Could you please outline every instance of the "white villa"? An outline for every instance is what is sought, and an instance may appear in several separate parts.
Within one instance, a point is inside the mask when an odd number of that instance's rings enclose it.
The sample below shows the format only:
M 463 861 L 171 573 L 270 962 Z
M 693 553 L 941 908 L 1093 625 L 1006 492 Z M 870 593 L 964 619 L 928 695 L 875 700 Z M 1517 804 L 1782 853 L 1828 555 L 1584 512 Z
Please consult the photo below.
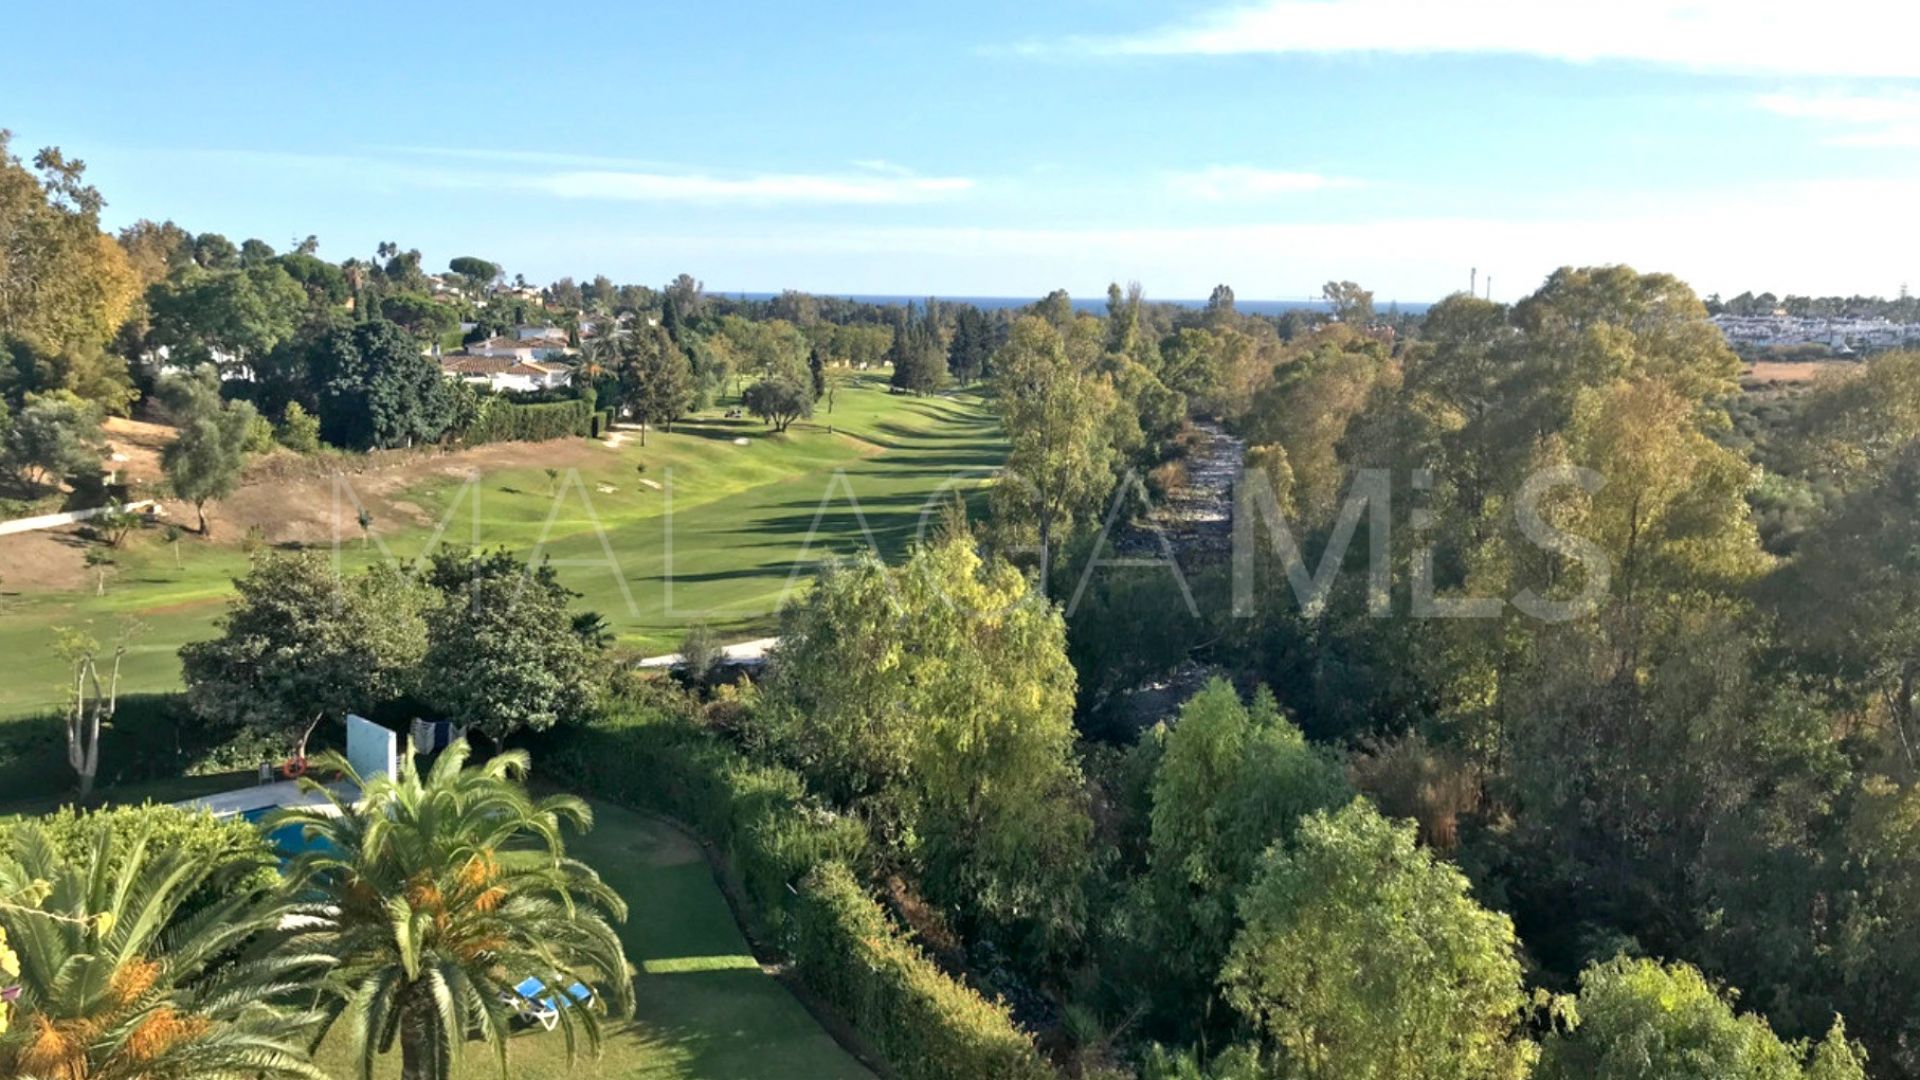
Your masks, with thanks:
M 557 336 L 536 336 L 528 337 L 500 335 L 467 345 L 463 351 L 466 355 L 536 361 L 564 358 L 573 351 L 569 346 L 564 332 L 559 332 Z
M 571 382 L 571 370 L 562 364 L 507 356 L 471 355 L 453 355 L 440 358 L 442 370 L 448 377 L 483 386 L 497 392 L 512 391 L 522 392 L 567 387 Z

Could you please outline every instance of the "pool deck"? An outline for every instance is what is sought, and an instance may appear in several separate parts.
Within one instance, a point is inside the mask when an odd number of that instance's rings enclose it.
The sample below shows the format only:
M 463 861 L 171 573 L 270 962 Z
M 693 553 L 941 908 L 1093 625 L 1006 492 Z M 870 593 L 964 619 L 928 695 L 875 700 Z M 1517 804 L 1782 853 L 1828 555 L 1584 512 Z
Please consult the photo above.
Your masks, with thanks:
M 175 804 L 183 808 L 209 811 L 217 818 L 254 815 L 262 811 L 290 807 L 326 806 L 329 801 L 322 792 L 303 788 L 299 781 L 277 781 L 189 800 Z M 342 780 L 325 786 L 342 797 L 350 797 L 356 790 L 350 782 Z

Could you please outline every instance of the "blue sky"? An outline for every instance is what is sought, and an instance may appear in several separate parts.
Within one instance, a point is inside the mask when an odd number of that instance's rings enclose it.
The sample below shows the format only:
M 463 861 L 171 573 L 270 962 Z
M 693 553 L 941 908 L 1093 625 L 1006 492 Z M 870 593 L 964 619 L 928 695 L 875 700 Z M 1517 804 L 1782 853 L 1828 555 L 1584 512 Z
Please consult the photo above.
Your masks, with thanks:
M 1920 7 L 1862 0 L 1624 0 L 1603 6 L 1518 0 L 1274 0 L 1244 4 L 1063 0 L 942 5 L 736 3 L 720 4 L 31 4 L 9 16 L 17 42 L 0 65 L 0 125 L 14 129 L 16 153 L 53 143 L 87 160 L 116 226 L 144 216 L 278 244 L 316 233 L 328 258 L 367 255 L 383 239 L 422 249 L 430 266 L 477 253 L 542 283 L 562 274 L 658 283 L 685 269 L 717 289 L 976 295 L 1098 294 L 1109 280 L 1139 279 L 1152 297 L 1196 297 L 1225 280 L 1243 297 L 1300 298 L 1331 277 L 1360 280 L 1384 299 L 1429 300 L 1464 286 L 1472 266 L 1511 299 L 1559 264 L 1620 261 L 1681 274 L 1703 291 L 1893 292 L 1920 275 Z

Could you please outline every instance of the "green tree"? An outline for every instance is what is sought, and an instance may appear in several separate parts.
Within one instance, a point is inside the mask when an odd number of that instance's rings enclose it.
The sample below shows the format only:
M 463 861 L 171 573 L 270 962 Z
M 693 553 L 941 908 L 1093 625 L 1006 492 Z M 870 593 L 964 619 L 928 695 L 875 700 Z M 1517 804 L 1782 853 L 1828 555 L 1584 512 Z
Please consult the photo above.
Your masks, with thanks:
M 460 256 L 452 259 L 449 263 L 449 269 L 466 280 L 472 295 L 476 297 L 483 297 L 490 286 L 501 277 L 501 268 L 498 264 L 472 256 Z
M 810 351 L 808 365 L 812 394 L 816 401 L 823 397 L 826 391 L 826 363 L 824 349 L 816 342 Z
M 198 518 L 198 531 L 203 536 L 208 534 L 207 502 L 228 496 L 237 487 L 245 464 L 248 437 L 258 415 L 251 404 L 241 400 L 221 401 L 219 376 L 212 367 L 202 367 L 189 374 L 170 375 L 161 382 L 158 393 L 180 433 L 162 452 L 162 467 L 175 496 L 194 504 Z
M 0 859 L 0 930 L 17 954 L 20 983 L 13 1024 L 0 1033 L 0 1072 L 7 1076 L 137 1080 L 282 1080 L 325 1080 L 307 1060 L 305 1041 L 318 1016 L 276 1003 L 297 998 L 333 961 L 325 954 L 297 949 L 254 950 L 252 945 L 275 934 L 290 905 L 276 889 L 249 875 L 253 867 L 207 858 L 193 850 L 165 850 L 145 836 L 102 832 L 88 857 L 74 861 L 36 827 L 28 826 L 16 839 L 16 857 Z M 212 903 L 187 906 L 219 882 Z
M 1216 399 L 1222 378 L 1221 364 L 1223 351 L 1218 336 L 1204 329 L 1187 326 L 1164 340 L 1160 350 L 1161 362 L 1158 374 L 1164 384 L 1198 401 L 1212 401 Z
M 953 379 L 962 385 L 969 385 L 987 373 L 994 346 L 992 326 L 985 315 L 974 305 L 963 305 L 956 312 L 953 336 L 949 344 L 947 363 Z
M 445 600 L 428 615 L 428 646 L 421 672 L 421 691 L 443 718 L 481 733 L 498 746 L 518 731 L 544 731 L 559 723 L 584 717 L 591 702 L 595 647 L 576 633 L 568 604 L 572 594 L 558 584 L 551 566 L 530 567 L 505 549 L 484 554 L 442 553 L 436 557 L 430 578 Z
M 134 310 L 139 283 L 121 247 L 98 230 L 98 215 L 104 204 L 98 191 L 84 182 L 84 163 L 50 147 L 35 154 L 30 171 L 9 149 L 10 133 L 0 128 L 0 335 L 17 335 L 48 344 L 51 349 L 106 345 Z
M 307 454 L 316 453 L 320 447 L 320 421 L 297 401 L 288 403 L 275 437 L 282 445 L 296 453 Z
M 345 271 L 340 267 L 307 253 L 294 252 L 280 257 L 275 261 L 287 275 L 304 289 L 307 295 L 309 309 L 317 311 L 345 304 L 352 294 Z
M 632 976 L 620 940 L 607 920 L 625 920 L 626 905 L 589 867 L 566 854 L 562 829 L 590 829 L 593 817 L 585 802 L 569 794 L 532 798 L 520 781 L 529 766 L 525 753 L 507 752 L 470 769 L 468 744 L 456 740 L 423 777 L 412 754 L 403 754 L 399 776 L 358 777 L 345 760 L 333 754 L 325 766 L 347 772 L 360 791 L 346 798 L 316 784 L 327 805 L 281 811 L 268 827 L 298 827 L 311 844 L 291 869 L 292 892 L 303 897 L 301 927 L 288 949 L 337 959 L 323 988 L 333 1007 L 330 1025 L 343 1031 L 364 1080 L 372 1080 L 378 1056 L 399 1045 L 403 1080 L 449 1080 L 468 1040 L 478 1034 L 508 1077 L 513 986 L 530 976 L 542 980 L 559 1002 L 576 982 L 592 990 L 592 1004 L 561 1007 L 557 1016 L 571 1060 L 579 1040 L 598 1053 L 603 1019 L 629 1015 L 633 1008 Z
M 694 398 L 693 371 L 685 355 L 660 328 L 639 328 L 632 333 L 624 347 L 618 371 L 619 384 L 622 395 L 645 426 L 658 424 L 670 432 L 672 424 L 692 407 Z M 642 446 L 645 442 L 645 428 L 642 429 Z
M 307 291 L 276 264 L 262 264 L 243 269 L 188 272 L 152 288 L 148 298 L 151 343 L 168 349 L 171 363 L 186 366 L 216 362 L 230 370 L 245 369 L 267 355 L 274 347 L 293 337 L 308 307 Z
M 239 249 L 227 238 L 221 234 L 208 232 L 197 235 L 193 242 L 193 260 L 199 267 L 211 270 L 227 270 L 236 268 L 239 264 Z
M 65 477 L 85 477 L 98 474 L 107 443 L 100 429 L 101 417 L 98 406 L 82 400 L 72 392 L 63 390 L 28 396 L 22 409 L 8 421 L 0 424 L 0 463 L 25 484 L 55 484 Z
M 1827 1037 L 1816 1046 L 1782 1042 L 1759 1015 L 1734 1013 L 1731 996 L 1713 987 L 1696 969 L 1684 964 L 1664 965 L 1648 959 L 1619 958 L 1584 970 L 1570 1031 L 1556 1032 L 1545 1041 L 1537 1076 L 1545 1080 L 1865 1080 L 1864 1056 L 1848 1042 L 1844 1027 L 1837 1019 Z
M 100 762 L 100 742 L 103 728 L 110 726 L 117 709 L 120 678 L 130 642 L 142 628 L 135 622 L 123 623 L 110 657 L 104 657 L 101 644 L 90 635 L 64 627 L 55 627 L 55 652 L 69 669 L 64 715 L 67 764 L 75 771 L 81 798 L 91 795 Z M 104 679 L 100 670 L 104 661 L 107 670 Z
M 1248 707 L 1227 681 L 1215 678 L 1183 705 L 1176 724 L 1156 728 L 1150 737 L 1158 741 L 1158 761 L 1152 776 L 1148 871 L 1144 897 L 1153 918 L 1145 946 L 1157 986 L 1148 986 L 1158 1000 L 1186 1009 L 1211 992 L 1235 929 L 1235 907 L 1271 844 L 1288 842 L 1307 813 L 1343 806 L 1353 795 L 1341 769 L 1328 755 L 1310 746 L 1299 729 L 1283 717 L 1271 693 L 1262 688 Z
M 104 548 L 89 547 L 82 558 L 87 567 L 96 571 L 96 596 L 103 596 L 105 591 L 105 582 L 110 572 L 117 564 L 112 554 Z
M 439 439 L 453 422 L 454 396 L 434 359 L 422 354 L 416 342 L 395 323 L 377 320 L 331 329 L 315 341 L 310 360 L 313 380 L 319 394 L 320 431 L 324 441 L 335 446 L 365 448 L 403 447 Z
M 778 432 L 784 432 L 795 420 L 812 415 L 812 397 L 807 387 L 794 379 L 782 375 L 758 381 L 746 389 L 742 399 L 744 406 Z
M 1882 476 L 1907 445 L 1920 436 L 1920 351 L 1896 351 L 1878 355 L 1859 367 L 1828 374 L 1813 385 L 1791 423 L 1788 456 L 1793 468 L 1832 482 L 1845 491 L 1857 490 Z
M 304 756 L 306 733 L 328 716 L 340 721 L 348 711 L 372 710 L 409 690 L 427 647 L 425 611 L 431 600 L 427 590 L 394 569 L 379 565 L 348 581 L 339 577 L 322 553 L 269 554 L 233 583 L 237 594 L 218 621 L 219 636 L 182 646 L 180 654 L 189 707 L 208 722 L 263 732 L 285 741 L 295 756 Z
M 911 837 L 910 854 L 921 864 L 929 894 L 996 932 L 1038 934 L 1037 948 L 1066 946 L 1078 933 L 1082 917 L 1079 881 L 1089 828 L 1073 746 L 1074 673 L 1065 653 L 1064 625 L 1057 610 L 1035 599 L 1019 571 L 1005 562 L 983 562 L 967 538 L 959 535 L 918 551 L 897 570 L 870 559 L 829 568 L 806 598 L 785 611 L 767 699 L 772 740 L 822 794 L 873 817 L 882 832 Z
M 1045 319 L 1028 315 L 1015 323 L 1010 340 L 993 359 L 998 406 L 1010 444 L 1003 475 L 993 486 L 992 499 L 997 520 L 1017 534 L 1030 530 L 1037 538 L 1045 582 L 1054 546 L 1065 540 L 1077 522 L 1095 513 L 1112 486 L 1114 455 L 1106 437 L 1116 395 L 1095 369 L 1099 324 L 1089 319 L 1070 326 L 1066 332 Z
M 1322 295 L 1332 313 L 1340 322 L 1352 326 L 1366 327 L 1374 321 L 1373 293 L 1350 281 L 1329 281 L 1322 287 Z
M 0 335 L 0 399 L 20 405 L 27 395 L 66 390 L 114 415 L 127 415 L 129 407 L 139 396 L 125 359 L 95 343 L 81 343 L 53 349 L 21 336 Z
M 19 957 L 8 945 L 4 927 L 0 927 L 0 992 L 6 995 L 0 998 L 0 1040 L 3 1040 L 11 1023 L 13 1009 L 12 1000 L 19 992 L 15 981 L 19 974 Z
M 1521 1032 L 1527 1002 L 1512 924 L 1506 916 L 1483 909 L 1472 900 L 1465 875 L 1417 846 L 1412 825 L 1385 820 L 1362 798 L 1337 813 L 1317 812 L 1302 822 L 1293 845 L 1274 851 L 1239 905 L 1243 925 L 1221 975 L 1229 1002 L 1279 1047 L 1286 1075 L 1329 1080 L 1403 1080 L 1526 1077 L 1538 1050 Z
M 1293 497 L 1307 523 L 1316 526 L 1327 523 L 1337 509 L 1352 469 L 1341 451 L 1356 420 L 1376 393 L 1391 386 L 1396 376 L 1384 345 L 1348 326 L 1338 325 L 1323 328 L 1304 341 L 1294 343 L 1291 361 L 1278 367 L 1270 384 L 1256 394 L 1242 425 L 1252 444 L 1282 447 L 1293 474 Z
M 417 292 L 399 292 L 382 297 L 379 306 L 379 314 L 381 318 L 400 327 L 417 342 L 425 344 L 436 342 L 444 335 L 458 327 L 460 320 L 459 311 L 452 306 Z

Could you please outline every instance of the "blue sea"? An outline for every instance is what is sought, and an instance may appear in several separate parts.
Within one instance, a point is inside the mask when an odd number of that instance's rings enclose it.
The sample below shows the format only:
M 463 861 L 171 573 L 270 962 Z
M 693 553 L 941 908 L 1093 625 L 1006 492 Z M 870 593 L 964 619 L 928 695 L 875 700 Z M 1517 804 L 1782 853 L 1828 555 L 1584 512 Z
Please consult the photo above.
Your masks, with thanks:
M 1267 300 L 1236 298 L 1235 308 L 1243 314 L 1272 316 L 1295 310 L 1326 311 L 1328 305 L 1318 300 Z M 970 304 L 984 310 L 997 310 L 1023 307 L 1035 303 L 1039 297 L 937 296 L 942 303 Z M 878 305 L 914 303 L 923 303 L 929 298 L 924 295 L 849 294 L 815 293 L 819 295 Z M 1106 310 L 1107 298 L 1103 294 L 1096 297 L 1074 297 L 1072 306 L 1079 311 L 1101 315 Z M 1170 304 L 1194 309 L 1205 308 L 1206 299 L 1167 299 L 1148 297 L 1149 302 Z M 767 292 L 721 292 L 716 295 L 748 300 L 770 300 L 778 294 Z M 1409 314 L 1422 314 L 1431 304 L 1423 302 L 1398 302 L 1399 311 Z M 1376 297 L 1376 310 L 1384 314 L 1394 302 Z

